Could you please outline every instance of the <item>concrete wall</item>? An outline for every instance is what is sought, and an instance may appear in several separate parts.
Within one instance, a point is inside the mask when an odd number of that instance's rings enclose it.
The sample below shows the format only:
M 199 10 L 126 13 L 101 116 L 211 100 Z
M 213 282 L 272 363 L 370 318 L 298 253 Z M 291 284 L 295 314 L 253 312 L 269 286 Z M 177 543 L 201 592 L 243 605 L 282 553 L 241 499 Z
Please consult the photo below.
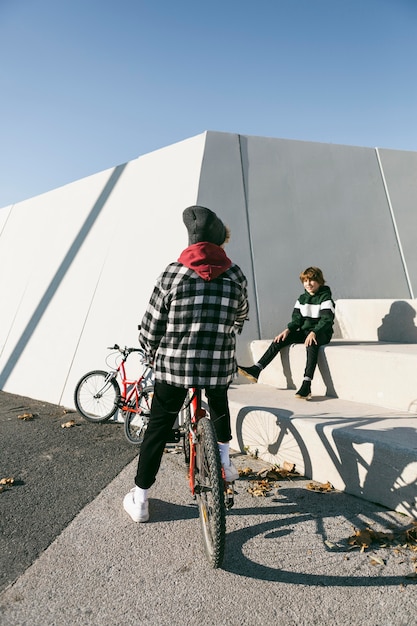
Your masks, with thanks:
M 85 371 L 104 367 L 109 345 L 137 345 L 137 328 L 157 276 L 166 264 L 175 258 L 187 244 L 186 233 L 181 221 L 182 208 L 196 202 L 206 135 L 201 135 L 31 199 L 0 211 L 3 227 L 0 238 L 0 292 L 3 296 L 0 311 L 0 389 L 71 406 L 74 386 Z
M 26 201 L 0 210 L 0 387 L 4 390 L 70 406 L 75 383 L 86 370 L 103 367 L 108 344 L 137 344 L 137 324 L 141 318 L 157 275 L 188 244 L 181 218 L 183 208 L 197 202 L 213 208 L 231 227 L 232 238 L 226 252 L 240 265 L 248 277 L 251 309 L 250 319 L 239 341 L 239 359 L 249 357 L 251 340 L 271 338 L 285 326 L 301 287 L 297 276 L 308 264 L 321 266 L 336 298 L 373 298 L 412 299 L 417 288 L 417 254 L 412 238 L 416 231 L 417 153 L 372 149 L 208 132 Z

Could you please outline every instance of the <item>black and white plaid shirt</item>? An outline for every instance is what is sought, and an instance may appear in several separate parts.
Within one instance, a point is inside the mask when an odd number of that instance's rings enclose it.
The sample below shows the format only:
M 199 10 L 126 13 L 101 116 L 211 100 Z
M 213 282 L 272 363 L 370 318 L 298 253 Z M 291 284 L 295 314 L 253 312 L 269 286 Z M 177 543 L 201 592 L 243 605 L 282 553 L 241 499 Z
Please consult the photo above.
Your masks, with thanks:
M 240 268 L 234 264 L 217 278 L 207 281 L 201 278 L 197 273 L 178 262 L 169 265 L 158 279 L 141 323 L 139 341 L 144 350 L 154 358 L 155 379 L 175 386 L 188 387 L 210 387 L 229 385 L 238 371 L 235 356 L 235 332 L 240 333 L 248 313 L 247 281 Z

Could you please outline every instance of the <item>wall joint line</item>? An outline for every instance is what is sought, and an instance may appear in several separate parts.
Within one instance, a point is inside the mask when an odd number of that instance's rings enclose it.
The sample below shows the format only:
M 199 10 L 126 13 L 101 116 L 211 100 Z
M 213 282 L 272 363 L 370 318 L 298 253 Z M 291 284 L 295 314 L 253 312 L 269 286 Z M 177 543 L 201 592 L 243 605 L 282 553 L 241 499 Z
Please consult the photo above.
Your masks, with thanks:
M 405 258 L 398 229 L 388 188 L 378 148 L 375 148 L 377 158 L 381 175 L 388 204 L 392 221 L 397 242 L 404 271 L 411 299 L 414 299 L 414 295 L 412 286 L 408 271 L 407 264 Z

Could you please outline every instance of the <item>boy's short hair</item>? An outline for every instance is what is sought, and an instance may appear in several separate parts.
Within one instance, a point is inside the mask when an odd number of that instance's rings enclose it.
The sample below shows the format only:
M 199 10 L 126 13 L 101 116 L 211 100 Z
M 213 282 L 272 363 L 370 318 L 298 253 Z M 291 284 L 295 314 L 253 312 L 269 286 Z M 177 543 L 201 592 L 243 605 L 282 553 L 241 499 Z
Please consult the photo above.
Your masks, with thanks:
M 301 273 L 299 277 L 301 282 L 303 282 L 307 279 L 316 280 L 321 286 L 325 284 L 325 280 L 321 269 L 317 267 L 312 266 L 307 268 Z

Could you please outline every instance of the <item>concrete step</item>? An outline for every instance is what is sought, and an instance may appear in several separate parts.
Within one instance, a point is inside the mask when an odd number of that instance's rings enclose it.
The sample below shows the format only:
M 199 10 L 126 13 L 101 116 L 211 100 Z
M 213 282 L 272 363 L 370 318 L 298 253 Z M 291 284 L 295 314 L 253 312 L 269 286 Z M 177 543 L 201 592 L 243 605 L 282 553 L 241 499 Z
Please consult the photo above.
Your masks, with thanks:
M 417 344 L 405 344 L 382 342 L 361 342 L 333 339 L 330 344 L 320 349 L 317 371 L 312 384 L 312 392 L 316 395 L 327 395 L 350 401 L 371 404 L 393 410 L 408 411 L 417 415 Z M 295 345 L 283 350 L 261 374 L 259 382 L 285 389 L 298 388 L 302 381 L 306 360 L 305 345 Z M 260 358 L 270 344 L 270 340 L 255 340 L 251 344 L 254 363 Z
M 246 450 L 269 463 L 281 465 L 285 461 L 294 463 L 299 474 L 323 483 L 330 482 L 336 489 L 382 505 L 417 519 L 417 417 L 407 412 L 392 411 L 375 406 L 316 395 L 309 401 L 296 399 L 293 390 L 280 390 L 268 384 L 234 384 L 229 391 L 233 438 L 230 446 L 241 451 Z

